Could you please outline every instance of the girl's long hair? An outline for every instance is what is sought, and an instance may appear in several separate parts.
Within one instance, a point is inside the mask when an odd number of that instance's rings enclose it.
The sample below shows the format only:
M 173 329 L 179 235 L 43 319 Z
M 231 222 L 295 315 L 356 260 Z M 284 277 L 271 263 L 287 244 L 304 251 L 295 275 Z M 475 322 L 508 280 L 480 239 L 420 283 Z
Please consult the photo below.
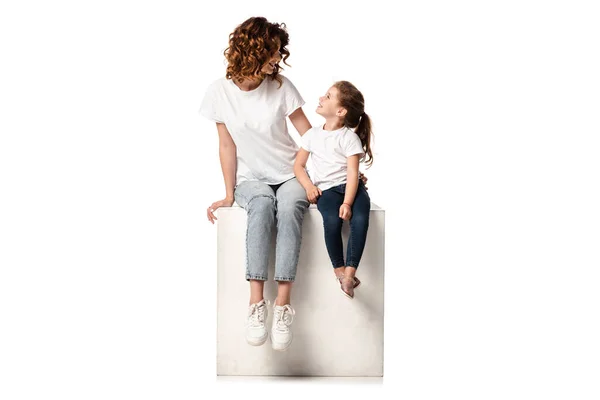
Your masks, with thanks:
M 357 134 L 361 141 L 362 146 L 365 153 L 365 163 L 369 168 L 373 162 L 373 155 L 371 147 L 371 143 L 373 134 L 370 117 L 364 111 L 364 97 L 360 91 L 351 83 L 347 81 L 337 81 L 333 86 L 338 89 L 338 100 L 341 106 L 347 110 L 344 121 L 344 125 L 355 129 L 355 133 Z

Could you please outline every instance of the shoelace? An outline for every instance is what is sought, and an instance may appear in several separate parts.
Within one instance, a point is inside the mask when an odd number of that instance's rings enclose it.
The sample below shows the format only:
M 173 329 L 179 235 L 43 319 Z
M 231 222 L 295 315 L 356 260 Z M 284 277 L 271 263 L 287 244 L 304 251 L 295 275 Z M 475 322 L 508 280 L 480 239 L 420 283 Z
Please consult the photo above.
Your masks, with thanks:
M 292 324 L 295 313 L 294 309 L 288 304 L 284 306 L 280 309 L 276 309 L 274 315 L 274 319 L 275 329 L 280 332 L 288 332 L 288 326 Z
M 248 316 L 248 323 L 250 326 L 257 327 L 264 325 L 265 321 L 265 311 L 268 304 L 266 301 L 261 303 L 257 303 L 253 304 L 249 307 Z

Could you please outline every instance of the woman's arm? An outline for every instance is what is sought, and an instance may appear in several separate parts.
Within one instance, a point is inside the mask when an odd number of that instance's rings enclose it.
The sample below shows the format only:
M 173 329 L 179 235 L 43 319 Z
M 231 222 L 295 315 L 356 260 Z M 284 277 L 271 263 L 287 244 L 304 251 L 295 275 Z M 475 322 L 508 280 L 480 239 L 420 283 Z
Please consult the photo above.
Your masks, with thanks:
M 351 207 L 354 201 L 358 187 L 359 163 L 359 155 L 353 155 L 347 158 L 347 179 L 345 193 L 344 202 L 340 208 L 340 218 L 346 220 L 350 219 L 351 215 Z
M 289 115 L 290 120 L 300 135 L 303 136 L 311 127 L 310 123 L 308 119 L 304 113 L 301 107 L 300 107 Z
M 314 186 L 307 173 L 305 169 L 306 163 L 308 159 L 310 153 L 305 149 L 301 148 L 298 152 L 296 156 L 294 167 L 294 172 L 297 179 L 302 186 L 307 190 Z
M 234 202 L 234 193 L 236 178 L 237 161 L 236 154 L 236 146 L 224 123 L 216 123 L 219 136 L 219 152 L 220 162 L 226 189 L 226 195 L 224 199 L 212 203 L 207 210 L 207 217 L 209 221 L 214 224 L 214 220 L 217 220 L 213 212 L 220 207 L 230 207 Z
M 301 148 L 298 152 L 296 158 L 294 166 L 294 172 L 297 179 L 306 191 L 308 200 L 312 203 L 316 203 L 318 197 L 322 194 L 321 190 L 316 187 L 311 180 L 307 173 L 305 169 L 306 163 L 308 159 L 310 153 L 305 149 Z
M 234 199 L 234 191 L 236 179 L 237 160 L 236 157 L 236 146 L 225 124 L 221 123 L 217 123 L 217 128 L 219 136 L 219 152 L 220 162 L 226 189 L 226 199 L 233 201 Z

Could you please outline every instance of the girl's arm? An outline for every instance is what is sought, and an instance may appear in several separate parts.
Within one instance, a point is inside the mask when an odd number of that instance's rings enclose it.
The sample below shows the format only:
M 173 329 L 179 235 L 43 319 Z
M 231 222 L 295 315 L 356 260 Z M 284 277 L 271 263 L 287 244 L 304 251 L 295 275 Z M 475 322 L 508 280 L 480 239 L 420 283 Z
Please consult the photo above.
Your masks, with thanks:
M 236 146 L 224 123 L 216 123 L 219 136 L 219 152 L 220 162 L 225 184 L 226 192 L 225 198 L 212 203 L 210 207 L 207 210 L 208 221 L 214 224 L 214 220 L 217 220 L 214 214 L 215 210 L 220 207 L 230 207 L 234 201 L 234 191 L 236 179 L 237 160 L 236 155 Z
M 355 198 L 358 187 L 359 165 L 359 154 L 353 155 L 347 158 L 347 179 L 345 193 L 344 202 L 340 208 L 340 218 L 346 220 L 350 219 L 351 215 L 351 208 Z
M 311 127 L 310 123 L 303 111 L 301 107 L 300 107 L 289 115 L 290 120 L 300 135 L 303 136 Z
M 306 172 L 305 167 L 310 153 L 306 149 L 301 148 L 298 152 L 296 158 L 294 166 L 294 172 L 297 179 L 306 191 L 308 200 L 312 203 L 316 203 L 317 199 L 322 193 L 320 189 L 315 186 Z

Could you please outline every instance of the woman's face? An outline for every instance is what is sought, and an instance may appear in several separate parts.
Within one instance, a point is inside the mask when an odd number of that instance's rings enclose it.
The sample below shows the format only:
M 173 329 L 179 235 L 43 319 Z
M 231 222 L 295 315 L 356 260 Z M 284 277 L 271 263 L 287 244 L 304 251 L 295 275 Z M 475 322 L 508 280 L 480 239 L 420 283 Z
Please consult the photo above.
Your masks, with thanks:
M 280 52 L 280 40 L 276 38 L 276 46 L 277 50 L 276 50 L 262 67 L 261 72 L 267 75 L 271 75 L 275 70 L 276 65 L 280 62 L 282 58 Z

